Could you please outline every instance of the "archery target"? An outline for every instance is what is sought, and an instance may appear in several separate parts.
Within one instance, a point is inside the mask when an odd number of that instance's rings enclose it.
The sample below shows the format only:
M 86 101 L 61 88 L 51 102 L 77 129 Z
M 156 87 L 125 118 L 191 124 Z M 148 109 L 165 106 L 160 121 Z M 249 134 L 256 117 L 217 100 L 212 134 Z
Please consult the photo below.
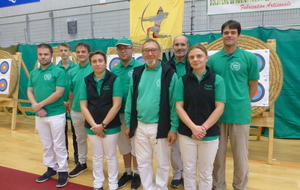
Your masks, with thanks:
M 9 68 L 9 63 L 7 61 L 3 61 L 0 66 L 1 71 L 0 69 L 1 74 L 6 74 L 9 70 L 10 66 Z
M 144 63 L 146 62 L 144 58 L 141 56 L 140 56 L 135 59 L 141 62 Z
M 0 78 L 0 90 L 1 92 L 5 92 L 7 90 L 8 84 L 6 79 L 2 78 L 1 80 Z
M 120 58 L 118 57 L 116 57 L 112 59 L 109 63 L 109 68 L 110 70 L 115 66 L 121 62 Z
M 260 54 L 259 53 L 255 53 L 257 59 L 259 71 L 260 72 L 264 69 L 266 64 L 265 61 L 264 57 Z
M 254 96 L 251 101 L 253 102 L 257 102 L 261 100 L 262 100 L 265 95 L 265 90 L 264 86 L 260 83 L 258 83 L 257 90 Z

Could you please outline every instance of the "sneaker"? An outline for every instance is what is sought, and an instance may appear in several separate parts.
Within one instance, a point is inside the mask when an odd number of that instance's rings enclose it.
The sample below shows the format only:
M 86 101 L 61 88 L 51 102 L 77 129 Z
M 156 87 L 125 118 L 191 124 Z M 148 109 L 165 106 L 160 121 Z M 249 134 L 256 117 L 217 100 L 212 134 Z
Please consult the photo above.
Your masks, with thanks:
M 70 178 L 74 177 L 78 176 L 78 175 L 87 170 L 87 166 L 86 163 L 82 164 L 78 163 L 74 169 L 69 173 L 69 177 L 72 177 Z
M 35 182 L 39 182 L 39 183 L 47 181 L 48 179 L 55 175 L 56 175 L 57 172 L 52 168 L 48 167 L 47 171 L 41 176 L 35 180 L 37 181 Z
M 171 186 L 174 188 L 179 188 L 181 183 L 181 179 L 173 179 L 171 182 Z
M 68 177 L 68 173 L 66 172 L 58 172 L 58 181 L 56 185 L 56 187 L 64 187 L 67 183 Z
M 118 188 L 122 188 L 123 187 L 132 179 L 132 175 L 128 175 L 127 172 L 124 172 L 121 178 L 119 179 L 118 184 Z
M 132 179 L 131 186 L 131 190 L 137 190 L 140 186 L 141 182 L 139 174 L 135 174 L 134 172 Z

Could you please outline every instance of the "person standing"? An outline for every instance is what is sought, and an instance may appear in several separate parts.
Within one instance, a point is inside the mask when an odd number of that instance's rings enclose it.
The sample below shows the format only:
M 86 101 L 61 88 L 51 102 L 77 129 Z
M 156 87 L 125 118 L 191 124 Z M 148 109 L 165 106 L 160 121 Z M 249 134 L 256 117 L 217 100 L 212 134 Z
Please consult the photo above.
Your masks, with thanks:
M 229 20 L 222 25 L 221 32 L 224 46 L 222 50 L 211 56 L 210 56 L 208 64 L 215 73 L 223 77 L 226 89 L 226 104 L 222 115 L 219 120 L 220 124 L 220 132 L 219 147 L 214 164 L 213 179 L 213 188 L 216 190 L 222 190 L 226 188 L 225 174 L 226 162 L 226 157 L 227 143 L 229 138 L 233 154 L 234 166 L 234 174 L 232 186 L 236 190 L 246 190 L 247 188 L 249 167 L 248 164 L 248 141 L 251 118 L 251 99 L 254 95 L 256 91 L 259 77 L 259 71 L 256 57 L 253 53 L 243 50 L 237 46 L 237 44 L 241 31 L 241 26 L 239 22 L 233 20 Z
M 204 46 L 200 44 L 196 44 L 192 46 L 187 54 L 192 70 L 192 71 L 183 76 L 176 84 L 176 109 L 181 121 L 178 129 L 180 149 L 182 154 L 184 179 L 185 184 L 184 188 L 190 190 L 211 190 L 212 184 L 212 173 L 214 160 L 217 152 L 220 132 L 217 121 L 223 112 L 225 100 L 225 88 L 223 79 L 218 75 L 214 74 L 206 64 L 208 57 L 207 52 Z M 197 189 L 197 176 L 199 176 L 199 183 Z
M 84 124 L 84 117 L 81 112 L 80 101 L 81 83 L 86 76 L 93 72 L 93 71 L 89 62 L 89 57 L 90 47 L 87 43 L 79 42 L 75 47 L 76 57 L 79 62 L 79 66 L 72 70 L 70 76 L 70 91 L 69 104 L 71 112 L 70 113 L 71 117 L 75 130 L 78 148 L 78 162 L 76 166 L 69 174 L 70 177 L 75 177 L 87 170 L 87 163 L 86 165 L 87 157 L 87 135 L 85 131 Z
M 102 51 L 96 50 L 90 53 L 89 58 L 93 71 L 93 72 L 84 78 L 84 81 L 82 81 L 80 97 L 80 104 L 83 115 L 85 119 L 85 129 L 91 144 L 93 156 L 93 162 L 94 190 L 103 190 L 103 183 L 105 178 L 104 174 L 103 161 L 104 154 L 106 156 L 108 167 L 108 171 L 109 189 L 114 190 L 118 188 L 118 161 L 116 151 L 117 142 L 119 135 L 121 122 L 118 114 L 121 106 L 122 98 L 122 86 L 120 79 L 114 74 L 106 70 L 106 56 Z
M 173 56 L 169 61 L 165 63 L 171 66 L 171 67 L 176 73 L 179 79 L 189 71 L 190 71 L 191 67 L 188 61 L 187 57 L 187 53 L 189 46 L 188 39 L 184 36 L 178 36 L 174 38 L 173 43 L 174 56 Z M 170 156 L 171 164 L 173 171 L 173 178 L 171 182 L 171 186 L 175 188 L 179 188 L 180 184 L 184 185 L 182 171 L 183 170 L 183 166 L 181 158 L 181 152 L 179 146 L 179 142 L 177 139 L 176 141 L 171 147 L 171 154 Z
M 70 60 L 71 52 L 71 47 L 69 44 L 65 43 L 62 43 L 58 45 L 58 49 L 59 55 L 61 58 L 61 59 L 57 65 L 60 68 L 64 70 L 67 78 L 67 85 L 64 91 L 63 97 L 64 99 L 64 103 L 66 110 L 66 119 L 70 118 L 69 113 L 70 113 L 69 106 L 69 94 L 70 90 L 69 83 L 70 78 L 69 76 L 71 71 L 78 66 L 77 64 Z M 73 142 L 74 156 L 74 161 L 76 165 L 78 162 L 78 149 L 76 139 L 75 130 L 71 119 L 70 119 L 72 135 Z M 66 142 L 66 146 L 68 152 L 68 123 L 66 120 L 65 130 Z
M 146 62 L 146 65 L 141 66 L 134 68 L 128 94 L 125 111 L 126 131 L 126 135 L 130 138 L 134 138 L 135 149 L 138 166 L 142 184 L 144 190 L 151 190 L 155 189 L 160 190 L 168 190 L 167 186 L 168 182 L 170 165 L 169 161 L 170 153 L 170 146 L 176 141 L 178 124 L 178 117 L 175 110 L 175 104 L 173 95 L 175 84 L 178 79 L 175 72 L 167 64 L 162 64 L 159 58 L 161 54 L 161 47 L 155 40 L 149 39 L 142 44 L 142 55 Z M 157 164 L 156 177 L 154 183 L 154 175 L 152 161 L 152 155 L 155 154 Z
M 35 180 L 40 183 L 46 181 L 50 178 L 58 173 L 58 179 L 56 187 L 62 187 L 67 184 L 68 174 L 67 152 L 65 142 L 65 135 L 64 131 L 65 125 L 65 110 L 62 97 L 66 84 L 66 79 L 64 71 L 54 65 L 51 61 L 53 50 L 50 45 L 43 43 L 37 46 L 36 50 L 40 66 L 32 71 L 30 74 L 27 93 L 31 106 L 36 113 L 35 123 L 43 148 L 44 153 L 43 158 L 43 164 L 47 167 L 47 171 L 43 175 Z
M 128 139 L 125 134 L 125 126 L 124 111 L 128 92 L 130 79 L 132 75 L 133 69 L 138 66 L 145 65 L 141 62 L 133 59 L 132 55 L 134 51 L 133 44 L 131 40 L 127 38 L 123 38 L 118 40 L 116 44 L 117 50 L 118 55 L 121 61 L 120 63 L 112 68 L 111 72 L 117 75 L 121 80 L 123 91 L 122 106 L 120 110 L 120 118 L 122 123 L 121 128 L 121 133 L 119 134 L 118 143 L 119 150 L 121 155 L 123 155 L 123 159 L 125 168 L 125 171 L 121 177 L 118 182 L 118 187 L 120 188 L 125 187 L 127 183 L 131 180 L 131 189 L 134 190 L 138 189 L 140 186 L 140 178 L 137 167 L 137 163 L 134 150 L 133 141 Z M 133 163 L 133 172 L 132 174 L 131 163 Z

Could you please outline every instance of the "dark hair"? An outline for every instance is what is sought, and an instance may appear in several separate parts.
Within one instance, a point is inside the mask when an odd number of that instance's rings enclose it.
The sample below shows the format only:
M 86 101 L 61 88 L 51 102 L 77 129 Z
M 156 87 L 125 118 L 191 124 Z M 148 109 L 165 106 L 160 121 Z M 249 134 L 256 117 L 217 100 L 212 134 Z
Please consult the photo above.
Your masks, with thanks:
M 149 42 L 153 42 L 157 44 L 158 45 L 158 49 L 161 50 L 161 47 L 158 42 L 152 39 L 147 39 L 142 45 L 142 50 L 144 48 L 144 44 Z
M 69 44 L 65 43 L 62 43 L 58 45 L 58 49 L 60 46 L 63 46 L 67 48 L 71 51 L 71 46 Z
M 223 34 L 223 31 L 226 26 L 227 26 L 231 29 L 237 29 L 238 33 L 239 36 L 241 32 L 241 24 L 238 22 L 234 20 L 229 20 L 223 24 L 221 28 L 221 34 Z
M 206 55 L 208 55 L 207 52 L 206 48 L 200 43 L 199 43 L 192 45 L 189 50 L 188 49 L 187 55 L 189 55 L 190 51 L 195 49 L 199 49 L 203 51 L 205 54 Z
M 48 44 L 44 43 L 42 43 L 40 44 L 36 47 L 36 51 L 37 53 L 37 49 L 44 48 L 49 49 L 52 57 L 53 52 L 53 48 Z
M 100 50 L 93 50 L 95 51 L 90 52 L 89 56 L 89 60 L 91 64 L 91 59 L 93 56 L 98 54 L 103 56 L 105 63 L 107 63 L 107 61 L 106 56 L 104 52 Z
M 88 51 L 89 53 L 90 51 L 90 46 L 87 44 L 83 42 L 78 43 L 75 47 L 75 52 L 76 50 L 76 48 L 80 46 L 84 46 Z

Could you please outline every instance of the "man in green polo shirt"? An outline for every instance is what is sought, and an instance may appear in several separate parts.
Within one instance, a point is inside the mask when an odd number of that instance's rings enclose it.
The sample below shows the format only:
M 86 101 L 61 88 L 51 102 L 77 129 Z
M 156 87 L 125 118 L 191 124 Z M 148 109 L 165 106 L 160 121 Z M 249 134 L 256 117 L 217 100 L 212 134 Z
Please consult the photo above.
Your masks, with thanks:
M 126 132 L 129 138 L 134 138 L 135 151 L 138 164 L 138 168 L 144 190 L 151 190 L 155 189 L 166 190 L 168 189 L 168 182 L 170 165 L 169 161 L 170 155 L 170 146 L 176 141 L 177 131 L 179 121 L 175 110 L 174 93 L 175 84 L 178 79 L 176 73 L 172 70 L 170 66 L 161 63 L 159 59 L 162 51 L 160 46 L 154 39 L 147 39 L 142 46 L 142 53 L 143 57 L 146 61 L 146 65 L 144 65 L 134 68 L 131 81 L 130 82 L 128 95 L 125 110 Z M 154 153 L 157 161 L 157 167 L 155 181 L 154 177 L 152 157 Z
M 233 20 L 229 20 L 222 25 L 221 30 L 224 48 L 215 54 L 210 56 L 208 65 L 211 67 L 212 71 L 219 75 L 224 79 L 226 90 L 226 95 L 227 101 L 222 115 L 219 120 L 220 124 L 220 132 L 219 147 L 214 164 L 213 181 L 214 190 L 222 190 L 226 188 L 225 174 L 226 162 L 226 152 L 228 139 L 230 139 L 231 148 L 233 153 L 234 167 L 234 174 L 232 186 L 236 190 L 246 190 L 247 188 L 249 167 L 248 164 L 248 141 L 251 118 L 251 99 L 254 95 L 256 91 L 259 77 L 259 71 L 256 57 L 253 53 L 240 49 L 237 44 L 241 31 L 241 26 L 239 22 Z
M 70 60 L 71 52 L 71 47 L 69 44 L 65 43 L 62 43 L 58 45 L 58 51 L 61 58 L 61 59 L 57 65 L 60 68 L 64 70 L 66 75 L 68 84 L 66 87 L 63 95 L 65 108 L 66 108 L 66 117 L 67 119 L 70 118 L 69 113 L 70 113 L 69 106 L 69 96 L 70 88 L 69 83 L 70 77 L 70 73 L 74 68 L 78 67 L 78 65 L 72 61 Z M 74 159 L 76 165 L 78 162 L 78 150 L 75 132 L 75 130 L 71 119 L 70 119 L 72 135 L 73 143 L 74 155 Z M 65 130 L 66 142 L 66 146 L 68 152 L 68 123 L 66 120 Z
M 93 72 L 93 71 L 89 62 L 89 57 L 90 47 L 87 43 L 79 42 L 75 47 L 75 51 L 77 59 L 79 63 L 79 66 L 73 69 L 70 74 L 70 95 L 69 99 L 70 111 L 71 118 L 75 129 L 76 138 L 78 147 L 78 162 L 76 166 L 69 174 L 70 177 L 75 177 L 87 170 L 87 163 L 86 165 L 87 157 L 87 135 L 85 131 L 84 124 L 84 117 L 81 112 L 80 103 L 80 98 L 81 84 L 85 77 Z
M 121 128 L 122 130 L 119 136 L 118 141 L 118 145 L 121 156 L 122 154 L 125 167 L 125 171 L 121 177 L 118 182 L 118 187 L 121 188 L 125 186 L 132 179 L 131 188 L 133 190 L 138 189 L 140 185 L 140 177 L 138 173 L 136 157 L 135 156 L 133 142 L 128 139 L 125 135 L 125 128 L 124 111 L 128 92 L 130 79 L 132 75 L 133 69 L 138 66 L 144 65 L 141 61 L 135 60 L 132 56 L 134 50 L 133 48 L 133 44 L 131 40 L 127 38 L 123 38 L 118 40 L 116 45 L 119 58 L 120 58 L 121 62 L 112 68 L 111 72 L 117 75 L 121 79 L 123 92 L 122 106 L 120 110 L 120 117 L 122 124 Z M 131 165 L 132 161 L 134 169 L 132 174 Z
M 174 56 L 167 62 L 166 63 L 171 66 L 171 67 L 176 73 L 179 79 L 188 72 L 191 68 L 187 58 L 187 52 L 189 48 L 189 43 L 187 37 L 183 36 L 179 35 L 181 36 L 176 36 L 173 41 L 173 44 Z M 177 188 L 182 184 L 183 186 L 183 175 L 182 177 L 183 169 L 183 164 L 181 158 L 181 152 L 179 146 L 179 140 L 177 140 L 171 147 L 171 154 L 170 158 L 171 164 L 173 171 L 173 179 L 171 182 L 171 186 L 175 188 Z
M 55 66 L 51 61 L 53 50 L 50 45 L 42 43 L 43 44 L 38 45 L 36 49 L 40 66 L 32 71 L 30 74 L 30 78 L 28 84 L 28 88 L 27 92 L 28 98 L 32 105 L 31 106 L 36 113 L 36 127 L 44 150 L 43 161 L 44 165 L 47 167 L 47 171 L 35 181 L 40 183 L 46 181 L 58 172 L 58 181 L 55 187 L 62 187 L 67 184 L 68 174 L 67 152 L 65 142 L 65 135 L 64 131 L 66 119 L 65 118 L 65 110 L 62 96 L 67 83 L 65 74 L 63 70 Z

